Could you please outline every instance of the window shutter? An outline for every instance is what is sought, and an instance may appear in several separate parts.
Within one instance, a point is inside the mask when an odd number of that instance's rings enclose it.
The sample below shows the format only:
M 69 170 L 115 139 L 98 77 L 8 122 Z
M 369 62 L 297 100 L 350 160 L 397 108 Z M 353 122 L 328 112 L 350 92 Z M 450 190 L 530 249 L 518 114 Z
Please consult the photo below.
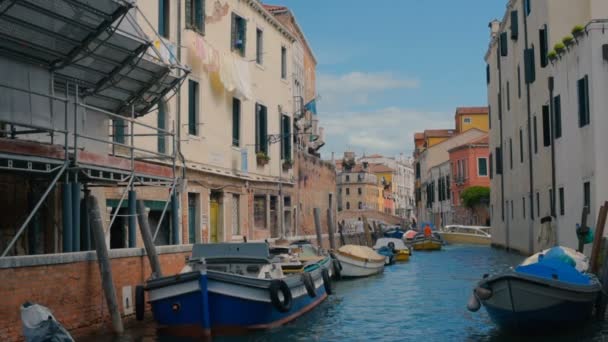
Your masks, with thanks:
M 501 56 L 505 57 L 508 56 L 508 45 L 507 32 L 503 32 L 500 36 L 500 48 Z
M 157 127 L 160 129 L 165 129 L 165 105 L 163 102 L 159 102 L 158 107 Z M 162 132 L 158 132 L 157 148 L 158 152 L 163 153 L 165 153 L 165 136 Z
M 196 134 L 196 105 L 196 84 L 193 80 L 189 80 L 188 99 L 188 120 L 189 134 L 194 135 Z
M 285 115 L 280 114 L 280 132 L 281 136 L 280 153 L 282 159 L 287 159 L 285 158 L 286 154 L 286 147 L 285 136 L 286 132 L 285 127 Z
M 237 35 L 236 20 L 236 16 L 233 12 L 231 15 L 231 29 L 230 46 L 231 50 L 234 50 L 236 45 Z
M 487 84 L 490 84 L 490 67 L 488 63 L 486 66 L 486 78 Z
M 546 67 L 548 64 L 548 40 L 547 27 L 545 24 L 544 28 L 539 30 L 540 56 L 540 64 L 542 68 Z
M 263 105 L 260 112 L 260 120 L 261 134 L 260 138 L 261 146 L 261 150 L 268 155 L 267 127 L 267 108 Z
M 202 33 L 204 33 L 204 24 L 205 10 L 204 12 L 205 1 L 203 0 L 194 0 L 195 2 L 195 25 L 198 30 Z
M 549 107 L 547 106 L 543 106 L 542 109 L 543 131 L 543 142 L 544 146 L 550 146 L 551 144 L 551 135 L 550 137 L 551 132 Z
M 241 22 L 239 35 L 242 41 L 241 49 L 241 53 L 244 57 L 246 53 L 246 44 L 247 22 L 245 19 L 241 19 L 240 22 Z
M 529 48 L 524 51 L 525 73 L 525 75 L 526 83 L 530 84 L 535 82 L 535 63 L 534 48 Z
M 261 127 L 260 123 L 261 117 L 261 105 L 257 104 L 256 103 L 255 112 L 255 149 L 256 153 L 260 152 L 261 150 Z
M 489 173 L 490 179 L 493 179 L 493 155 L 491 152 L 489 155 Z
M 186 24 L 186 28 L 190 28 L 193 26 L 192 17 L 192 1 L 194 0 L 185 0 L 185 14 Z
M 519 28 L 518 21 L 518 11 L 511 11 L 511 39 L 516 40 L 518 39 Z
M 538 153 L 538 147 L 537 130 L 537 118 L 535 115 L 533 118 L 534 142 L 534 149 L 535 153 Z
M 561 137 L 562 135 L 561 112 L 561 96 L 556 96 L 554 99 L 554 121 L 555 137 L 556 139 Z
M 114 126 L 114 142 L 124 144 L 125 142 L 125 121 L 124 121 L 120 119 L 115 119 L 117 120 L 113 120 Z
M 164 0 L 158 0 L 159 7 L 158 8 L 158 32 L 160 36 L 166 36 L 165 27 L 165 14 L 164 16 L 165 8 L 165 4 Z
M 498 94 L 498 117 L 499 121 L 502 120 L 502 96 L 500 92 Z
M 495 149 L 496 167 L 496 173 L 497 175 L 501 174 L 501 176 L 503 171 L 502 166 L 502 152 L 500 147 L 496 147 Z
M 233 146 L 240 146 L 240 100 L 233 98 L 233 122 L 232 137 L 233 143 L 232 141 Z
M 589 83 L 589 79 L 588 75 L 585 75 L 584 80 L 584 89 L 585 97 L 584 95 L 585 113 L 584 111 L 585 117 L 585 124 L 589 124 L 590 122 L 590 104 Z

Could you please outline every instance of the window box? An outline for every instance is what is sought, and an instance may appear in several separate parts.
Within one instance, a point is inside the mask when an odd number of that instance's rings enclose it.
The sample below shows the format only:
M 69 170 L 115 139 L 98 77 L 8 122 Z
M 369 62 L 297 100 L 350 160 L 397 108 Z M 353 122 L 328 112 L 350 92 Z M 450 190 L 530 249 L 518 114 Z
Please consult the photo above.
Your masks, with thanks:
M 580 25 L 576 25 L 572 30 L 572 34 L 576 40 L 580 39 L 585 33 L 586 32 L 584 27 Z
M 571 36 L 567 36 L 562 39 L 563 44 L 567 47 L 569 47 L 574 44 L 574 38 Z
M 565 51 L 565 45 L 561 42 L 555 44 L 554 49 L 559 55 L 563 54 Z
M 270 160 L 270 158 L 266 153 L 262 152 L 258 152 L 256 155 L 256 159 L 257 163 L 259 166 L 263 166 L 267 165 Z
M 558 55 L 556 51 L 554 49 L 547 54 L 548 59 L 553 63 L 554 62 L 558 59 Z
M 286 171 L 292 168 L 293 166 L 293 161 L 289 159 L 290 160 L 284 160 L 282 166 L 283 170 Z

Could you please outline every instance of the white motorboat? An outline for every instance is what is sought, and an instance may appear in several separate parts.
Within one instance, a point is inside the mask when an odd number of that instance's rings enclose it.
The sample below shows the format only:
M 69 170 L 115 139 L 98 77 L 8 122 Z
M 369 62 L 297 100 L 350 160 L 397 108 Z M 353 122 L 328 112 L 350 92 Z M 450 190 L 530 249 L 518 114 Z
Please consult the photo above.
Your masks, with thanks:
M 480 226 L 451 225 L 450 225 L 441 228 L 440 235 L 444 241 L 450 244 L 470 244 L 491 245 L 491 240 L 490 227 Z
M 338 249 L 336 256 L 342 266 L 341 277 L 365 277 L 383 272 L 385 264 L 385 257 L 377 253 L 372 249 L 366 246 L 346 245 Z

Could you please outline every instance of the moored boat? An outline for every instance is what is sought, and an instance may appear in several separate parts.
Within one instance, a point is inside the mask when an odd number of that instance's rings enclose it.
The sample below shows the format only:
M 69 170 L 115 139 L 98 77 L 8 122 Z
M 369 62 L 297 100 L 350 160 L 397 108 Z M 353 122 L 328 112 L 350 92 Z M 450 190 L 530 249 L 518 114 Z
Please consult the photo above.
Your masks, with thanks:
M 383 247 L 390 248 L 393 252 L 395 261 L 408 261 L 410 257 L 411 253 L 411 249 L 404 244 L 403 240 L 395 238 L 381 238 L 376 241 L 376 243 L 373 248 L 374 250 L 378 250 Z
M 377 253 L 372 249 L 366 246 L 346 245 L 339 248 L 336 256 L 342 265 L 342 269 L 341 273 L 342 277 L 365 277 L 383 272 L 385 264 L 385 257 Z
M 601 293 L 601 286 L 596 277 L 586 272 L 588 265 L 584 255 L 566 247 L 553 247 L 529 258 L 516 268 L 491 276 L 485 276 L 477 285 L 469 302 L 468 308 L 472 311 L 479 309 L 480 303 L 485 307 L 492 320 L 501 328 L 511 330 L 515 329 L 534 330 L 564 327 L 579 323 L 589 319 L 592 314 L 594 307 Z
M 440 232 L 441 237 L 446 243 L 453 244 L 470 244 L 491 245 L 491 240 L 490 227 L 455 225 L 447 225 Z
M 393 250 L 386 246 L 383 246 L 378 249 L 375 249 L 376 253 L 385 257 L 385 266 L 393 265 L 395 262 L 395 254 Z
M 196 244 L 193 248 L 192 256 L 181 274 L 147 281 L 145 288 L 149 293 L 149 301 L 152 307 L 155 319 L 162 328 L 190 335 L 202 335 L 232 333 L 249 330 L 268 329 L 285 324 L 313 309 L 331 293 L 331 281 L 327 269 L 318 266 L 306 271 L 289 275 L 285 275 L 280 264 L 271 260 L 268 245 L 264 243 L 221 243 L 217 244 Z

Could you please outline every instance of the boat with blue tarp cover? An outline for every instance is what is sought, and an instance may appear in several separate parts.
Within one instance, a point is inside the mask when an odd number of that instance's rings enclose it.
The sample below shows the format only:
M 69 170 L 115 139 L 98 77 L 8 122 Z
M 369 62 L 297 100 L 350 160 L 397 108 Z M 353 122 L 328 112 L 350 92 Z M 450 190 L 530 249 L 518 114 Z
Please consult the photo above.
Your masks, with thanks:
M 477 311 L 482 303 L 492 320 L 503 329 L 534 330 L 545 329 L 549 327 L 563 327 L 582 322 L 590 318 L 601 294 L 601 284 L 594 275 L 587 273 L 588 265 L 586 256 L 567 247 L 553 247 L 530 257 L 518 266 L 493 276 L 485 275 L 474 290 L 468 305 L 469 310 Z
M 180 274 L 148 281 L 145 286 L 155 319 L 162 328 L 188 335 L 230 334 L 248 330 L 268 329 L 282 325 L 293 320 L 316 307 L 332 292 L 330 276 L 327 268 L 309 265 L 303 272 L 284 275 L 280 262 L 272 259 L 267 243 L 220 243 L 216 244 L 196 244 L 186 265 Z

